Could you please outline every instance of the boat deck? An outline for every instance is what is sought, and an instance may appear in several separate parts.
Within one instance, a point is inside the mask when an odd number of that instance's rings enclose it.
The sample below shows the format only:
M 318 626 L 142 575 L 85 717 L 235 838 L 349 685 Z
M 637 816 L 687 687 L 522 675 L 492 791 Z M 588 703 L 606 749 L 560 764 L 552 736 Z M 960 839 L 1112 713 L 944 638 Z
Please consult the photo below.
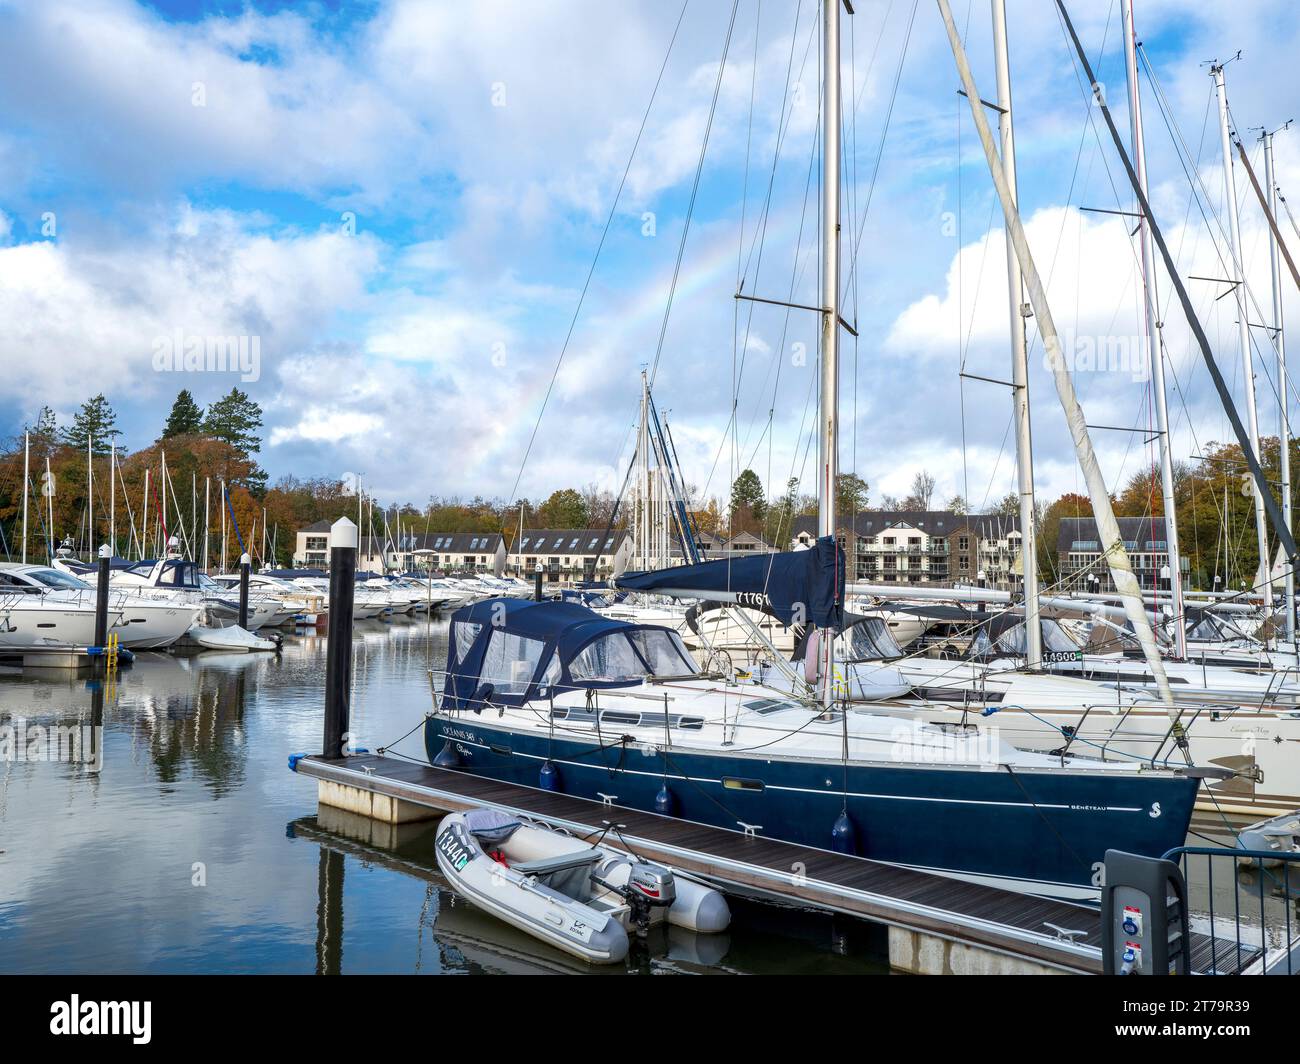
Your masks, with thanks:
M 485 805 L 528 816 L 581 835 L 598 833 L 613 823 L 604 841 L 715 882 L 723 888 L 797 906 L 839 912 L 1041 966 L 1076 973 L 1102 972 L 1100 914 L 1096 906 L 1037 898 L 989 886 L 612 805 L 388 757 L 366 754 L 333 761 L 310 755 L 297 761 L 298 773 L 428 808 L 452 812 Z M 1204 971 L 1213 952 L 1219 974 L 1230 974 L 1254 962 L 1260 951 L 1221 937 L 1213 944 L 1208 936 L 1192 933 L 1193 968 Z

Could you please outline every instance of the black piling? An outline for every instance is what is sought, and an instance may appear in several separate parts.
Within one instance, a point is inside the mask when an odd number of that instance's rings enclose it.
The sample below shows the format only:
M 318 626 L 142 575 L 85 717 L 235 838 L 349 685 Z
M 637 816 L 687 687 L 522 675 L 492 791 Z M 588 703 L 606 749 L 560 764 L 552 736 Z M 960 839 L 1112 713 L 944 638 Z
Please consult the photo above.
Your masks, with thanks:
M 100 547 L 98 554 L 97 590 L 95 609 L 95 619 L 94 642 L 99 653 L 96 659 L 96 671 L 102 674 L 105 670 L 108 636 L 109 581 L 111 554 L 109 546 L 105 545 Z
M 349 729 L 351 681 L 353 610 L 357 560 L 358 529 L 348 518 L 342 518 L 331 527 L 330 575 L 323 752 L 326 758 L 344 757 L 345 737 Z
M 239 602 L 239 626 L 248 631 L 249 588 L 251 571 L 251 557 L 247 552 L 241 555 L 240 565 Z
M 543 597 L 543 567 L 539 562 L 535 569 L 535 577 L 534 600 L 540 602 Z

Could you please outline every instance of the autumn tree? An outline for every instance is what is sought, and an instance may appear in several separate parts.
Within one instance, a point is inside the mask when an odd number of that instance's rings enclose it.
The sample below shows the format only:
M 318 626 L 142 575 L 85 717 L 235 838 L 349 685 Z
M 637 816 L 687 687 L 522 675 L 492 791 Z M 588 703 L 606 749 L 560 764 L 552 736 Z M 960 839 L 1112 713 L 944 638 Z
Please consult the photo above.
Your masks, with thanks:
M 586 528 L 588 524 L 588 512 L 587 505 L 582 495 L 576 489 L 568 488 L 554 491 L 537 510 L 537 523 L 542 528 L 571 529 Z

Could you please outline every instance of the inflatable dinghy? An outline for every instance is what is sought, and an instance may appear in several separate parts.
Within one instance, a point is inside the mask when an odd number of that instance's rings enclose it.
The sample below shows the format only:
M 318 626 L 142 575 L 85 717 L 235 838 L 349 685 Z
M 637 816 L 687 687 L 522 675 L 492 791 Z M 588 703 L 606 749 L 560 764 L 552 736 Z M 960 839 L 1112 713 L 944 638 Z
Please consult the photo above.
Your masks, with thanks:
M 669 869 L 492 809 L 476 809 L 443 818 L 434 844 L 438 866 L 458 895 L 507 923 L 570 954 L 594 964 L 616 963 L 627 957 L 630 931 L 643 934 L 651 924 L 664 922 L 696 932 L 721 932 L 729 925 L 730 913 L 721 893 L 694 881 L 677 877 Z

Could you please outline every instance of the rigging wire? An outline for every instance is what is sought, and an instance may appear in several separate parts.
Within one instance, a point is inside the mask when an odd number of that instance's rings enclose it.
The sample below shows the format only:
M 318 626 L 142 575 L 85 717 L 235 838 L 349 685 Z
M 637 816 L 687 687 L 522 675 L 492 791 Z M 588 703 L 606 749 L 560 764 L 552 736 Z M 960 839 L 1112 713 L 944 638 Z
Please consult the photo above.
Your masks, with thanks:
M 643 115 L 590 265 L 545 393 L 509 498 L 515 499 L 540 426 L 577 324 L 584 302 L 614 219 L 620 199 L 661 85 L 690 0 L 684 0 Z

